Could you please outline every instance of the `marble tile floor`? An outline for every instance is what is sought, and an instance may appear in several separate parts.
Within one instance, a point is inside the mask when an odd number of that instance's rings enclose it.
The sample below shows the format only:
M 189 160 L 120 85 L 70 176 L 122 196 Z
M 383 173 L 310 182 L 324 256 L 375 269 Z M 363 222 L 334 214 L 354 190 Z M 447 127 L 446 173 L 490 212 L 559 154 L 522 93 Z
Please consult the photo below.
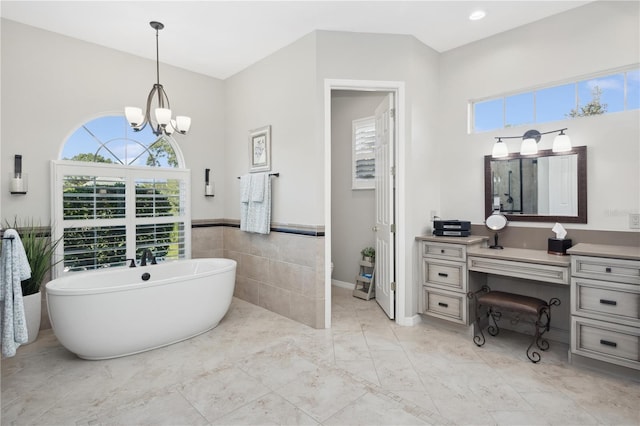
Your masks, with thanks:
M 35 343 L 20 348 L 16 357 L 2 360 L 1 425 L 261 425 L 272 424 L 303 425 L 609 425 L 640 425 L 640 384 L 568 365 L 567 346 L 554 342 L 539 364 L 529 362 L 524 353 L 529 339 L 516 333 L 503 332 L 478 349 L 464 332 L 429 322 L 402 328 L 386 318 L 374 300 L 366 301 L 352 297 L 349 290 L 333 287 L 333 327 L 329 330 L 316 330 L 235 298 L 227 315 L 215 329 L 187 341 L 137 355 L 102 361 L 84 361 L 60 347 L 51 330 L 43 330 Z

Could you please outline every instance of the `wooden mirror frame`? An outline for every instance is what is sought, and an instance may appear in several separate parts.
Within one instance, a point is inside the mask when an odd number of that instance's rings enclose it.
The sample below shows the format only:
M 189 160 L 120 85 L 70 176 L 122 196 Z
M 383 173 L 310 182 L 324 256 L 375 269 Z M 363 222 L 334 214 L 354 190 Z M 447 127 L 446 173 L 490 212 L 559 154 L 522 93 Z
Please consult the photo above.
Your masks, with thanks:
M 587 223 L 587 153 L 586 146 L 574 147 L 571 151 L 559 153 L 555 153 L 551 150 L 541 150 L 535 155 L 529 155 L 511 154 L 506 157 L 498 158 L 493 158 L 490 154 L 484 157 L 485 202 L 485 217 L 489 217 L 492 213 L 492 194 L 491 161 L 507 160 L 556 156 L 572 154 L 577 154 L 577 181 L 578 185 L 577 192 L 577 200 L 578 212 L 577 216 L 531 215 L 533 214 L 513 214 L 503 213 L 509 221 L 548 222 L 579 223 Z

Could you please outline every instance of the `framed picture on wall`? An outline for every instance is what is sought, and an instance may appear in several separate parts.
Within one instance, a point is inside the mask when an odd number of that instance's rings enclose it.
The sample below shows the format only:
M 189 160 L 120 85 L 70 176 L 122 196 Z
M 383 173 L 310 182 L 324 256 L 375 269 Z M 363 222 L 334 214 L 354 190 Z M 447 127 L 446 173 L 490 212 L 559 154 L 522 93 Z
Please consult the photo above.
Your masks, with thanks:
M 249 138 L 250 172 L 256 172 L 271 171 L 271 126 L 269 125 L 257 129 L 251 130 Z

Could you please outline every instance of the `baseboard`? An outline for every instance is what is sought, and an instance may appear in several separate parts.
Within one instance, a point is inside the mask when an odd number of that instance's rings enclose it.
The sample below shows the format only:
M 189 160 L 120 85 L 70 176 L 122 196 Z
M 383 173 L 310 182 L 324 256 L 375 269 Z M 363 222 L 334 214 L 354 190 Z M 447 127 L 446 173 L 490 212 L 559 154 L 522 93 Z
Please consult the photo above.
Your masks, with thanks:
M 402 326 L 414 326 L 422 322 L 422 320 L 421 315 L 417 314 L 409 317 L 399 318 L 397 318 L 397 324 L 401 325 Z
M 586 357 L 579 354 L 573 353 L 569 350 L 569 362 L 574 366 L 582 368 L 585 368 L 606 374 L 613 375 L 622 379 L 629 379 L 640 383 L 640 371 L 635 369 L 606 362 Z
M 331 281 L 332 286 L 334 286 L 346 289 L 353 290 L 355 285 L 354 283 L 350 283 L 333 279 Z

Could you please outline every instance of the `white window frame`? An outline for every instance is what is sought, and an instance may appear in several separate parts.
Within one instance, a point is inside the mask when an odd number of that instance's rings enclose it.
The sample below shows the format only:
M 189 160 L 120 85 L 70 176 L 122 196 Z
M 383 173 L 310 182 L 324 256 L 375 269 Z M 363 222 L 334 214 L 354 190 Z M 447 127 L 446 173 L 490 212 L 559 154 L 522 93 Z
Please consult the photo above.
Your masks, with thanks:
M 628 95 L 627 91 L 628 85 L 628 73 L 639 69 L 640 64 L 634 64 L 626 66 L 612 69 L 559 81 L 512 92 L 508 92 L 498 95 L 468 100 L 468 113 L 467 134 L 478 134 L 499 131 L 505 129 L 506 108 L 505 101 L 507 97 L 528 93 L 533 93 L 534 118 L 532 123 L 520 124 L 513 127 L 520 127 L 541 124 L 556 121 L 572 120 L 576 118 L 565 118 L 561 120 L 543 121 L 538 121 L 536 115 L 536 92 L 554 87 L 571 84 L 575 86 L 575 109 L 580 107 L 578 96 L 578 85 L 585 80 L 597 79 L 619 74 L 624 74 L 624 89 L 623 110 L 618 112 L 623 112 L 633 110 L 628 108 Z M 501 99 L 503 100 L 502 122 L 502 126 L 497 128 L 479 131 L 475 127 L 476 120 L 475 113 L 475 104 L 480 103 Z M 615 114 L 616 112 L 606 112 L 603 114 Z
M 373 116 L 352 120 L 352 190 L 371 190 L 375 189 L 375 177 L 369 178 L 359 178 L 357 172 L 357 161 L 362 159 L 362 156 L 357 153 L 358 139 L 358 130 L 362 128 L 374 126 L 374 139 L 375 137 L 375 117 Z M 375 148 L 371 155 L 374 162 L 374 177 L 375 175 Z
M 97 227 L 119 225 L 126 225 L 126 257 L 132 259 L 136 257 L 136 225 L 172 223 L 181 222 L 184 227 L 184 258 L 191 259 L 191 170 L 183 168 L 170 168 L 127 166 L 104 163 L 92 163 L 64 160 L 52 160 L 51 165 L 52 201 L 52 221 L 53 225 L 52 234 L 54 239 L 62 238 L 65 228 L 88 227 Z M 63 209 L 64 204 L 63 195 L 63 188 L 64 176 L 78 176 L 125 177 L 125 188 L 126 213 L 124 218 L 100 219 L 84 219 L 64 220 Z M 148 217 L 136 217 L 136 201 L 135 180 L 140 179 L 172 179 L 181 181 L 182 200 L 180 213 L 176 216 Z M 59 262 L 53 270 L 53 278 L 59 277 L 64 274 L 64 267 L 63 262 Z M 59 244 L 56 249 L 55 260 L 64 259 L 64 249 L 63 244 Z

